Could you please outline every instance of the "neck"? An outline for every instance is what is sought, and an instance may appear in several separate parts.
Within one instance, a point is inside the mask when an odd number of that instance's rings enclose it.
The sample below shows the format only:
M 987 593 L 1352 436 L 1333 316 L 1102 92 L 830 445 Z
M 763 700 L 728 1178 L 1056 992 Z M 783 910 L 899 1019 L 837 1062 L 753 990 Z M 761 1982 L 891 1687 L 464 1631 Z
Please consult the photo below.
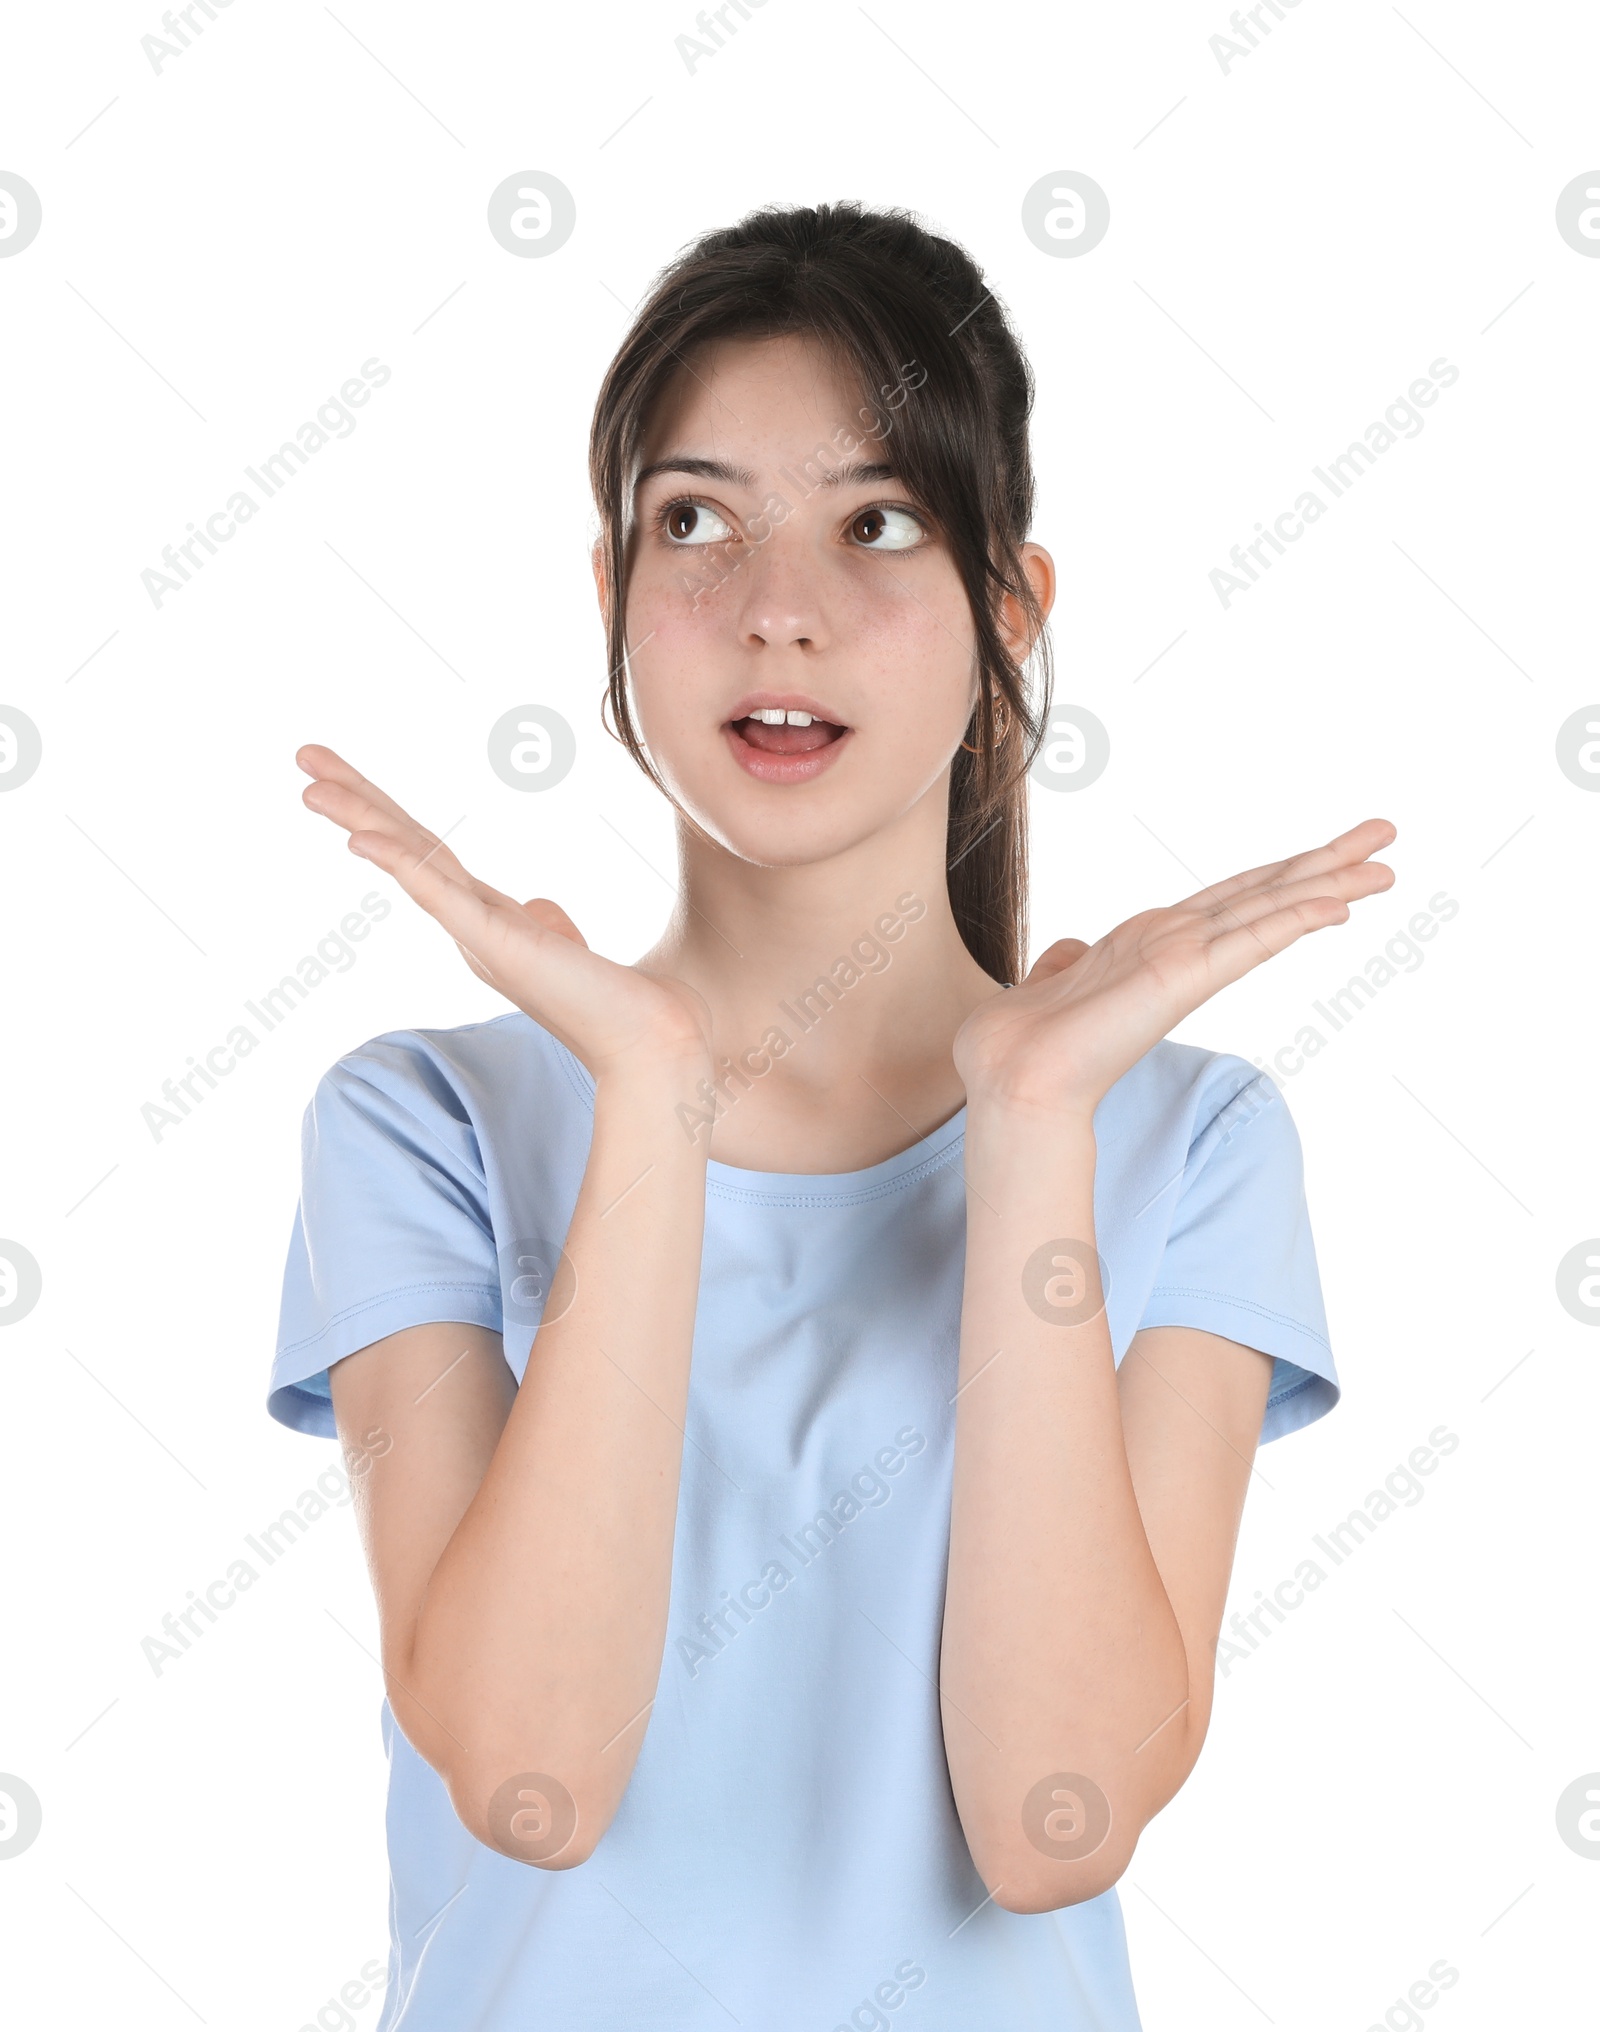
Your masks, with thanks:
M 664 935 L 637 964 L 682 980 L 698 992 L 709 1008 L 721 1106 L 711 1139 L 717 1157 L 755 1169 L 854 1169 L 909 1145 L 956 1111 L 964 1096 L 950 1056 L 954 1036 L 971 1011 L 1002 989 L 969 954 L 950 909 L 946 880 L 944 796 L 934 791 L 896 823 L 828 859 L 790 866 L 755 866 L 678 820 L 679 900 Z

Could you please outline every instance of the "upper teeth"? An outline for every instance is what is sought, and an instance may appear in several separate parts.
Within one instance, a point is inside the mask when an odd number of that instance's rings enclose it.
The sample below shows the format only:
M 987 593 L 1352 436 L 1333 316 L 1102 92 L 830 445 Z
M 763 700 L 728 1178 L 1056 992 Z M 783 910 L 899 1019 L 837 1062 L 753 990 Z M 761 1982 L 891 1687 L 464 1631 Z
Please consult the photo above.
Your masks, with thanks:
M 748 717 L 770 725 L 787 724 L 798 726 L 807 726 L 812 723 L 813 715 L 806 711 L 775 708 L 755 709 Z

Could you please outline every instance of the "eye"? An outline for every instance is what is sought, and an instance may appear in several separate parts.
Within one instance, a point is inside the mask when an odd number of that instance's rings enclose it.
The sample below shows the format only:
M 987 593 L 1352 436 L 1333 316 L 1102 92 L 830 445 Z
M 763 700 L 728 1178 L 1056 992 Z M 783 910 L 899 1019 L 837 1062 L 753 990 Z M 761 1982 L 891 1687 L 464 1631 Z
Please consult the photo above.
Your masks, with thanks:
M 870 507 L 857 514 L 850 523 L 850 534 L 858 547 L 868 547 L 886 551 L 900 551 L 915 547 L 926 533 L 920 518 L 907 509 L 891 506 Z
M 664 503 L 657 515 L 657 525 L 673 544 L 682 547 L 730 541 L 734 533 L 724 519 L 705 503 L 685 497 Z

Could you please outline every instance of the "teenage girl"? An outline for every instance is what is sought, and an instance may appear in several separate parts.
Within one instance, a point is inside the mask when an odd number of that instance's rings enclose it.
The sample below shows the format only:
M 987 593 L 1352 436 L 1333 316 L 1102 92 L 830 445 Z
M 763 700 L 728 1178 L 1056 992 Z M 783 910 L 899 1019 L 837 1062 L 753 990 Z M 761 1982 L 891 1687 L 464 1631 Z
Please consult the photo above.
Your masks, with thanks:
M 1273 1085 L 1240 1059 L 1165 1040 L 1216 992 L 1392 882 L 1382 819 L 1042 954 L 1025 976 L 1027 771 L 1047 732 L 1052 558 L 1031 540 L 1030 374 L 1002 310 L 967 254 L 907 216 L 846 204 L 759 212 L 700 241 L 664 273 L 608 369 L 593 421 L 594 571 L 608 638 L 613 726 L 675 811 L 678 899 L 659 942 L 630 966 L 598 955 L 556 901 L 502 895 L 335 752 L 303 748 L 304 799 L 430 914 L 511 1008 L 497 1020 L 381 1036 L 337 1062 L 311 1101 L 270 1408 L 280 1420 L 343 1442 L 381 1619 L 392 1880 L 389 1986 L 378 2032 L 625 2032 L 713 2027 L 1135 2032 L 1138 2023 L 1115 1884 L 1202 1747 L 1231 1562 L 1255 1449 L 1337 1401 L 1293 1125 Z

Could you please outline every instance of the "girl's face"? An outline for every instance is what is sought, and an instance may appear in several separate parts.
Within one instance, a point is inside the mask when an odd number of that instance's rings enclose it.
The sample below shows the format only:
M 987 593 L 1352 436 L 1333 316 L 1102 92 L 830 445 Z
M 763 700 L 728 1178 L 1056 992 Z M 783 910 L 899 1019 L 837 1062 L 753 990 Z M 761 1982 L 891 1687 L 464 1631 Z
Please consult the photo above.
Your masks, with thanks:
M 946 772 L 978 698 L 973 620 L 957 569 L 926 512 L 895 476 L 894 418 L 916 397 L 914 365 L 905 385 L 870 403 L 815 340 L 791 337 L 723 342 L 698 352 L 670 385 L 650 430 L 634 495 L 626 626 L 635 717 L 646 748 L 673 796 L 705 831 L 745 861 L 774 867 L 823 860 L 894 824 L 933 792 L 943 826 Z M 1049 559 L 1031 544 L 1029 569 L 1049 602 Z

